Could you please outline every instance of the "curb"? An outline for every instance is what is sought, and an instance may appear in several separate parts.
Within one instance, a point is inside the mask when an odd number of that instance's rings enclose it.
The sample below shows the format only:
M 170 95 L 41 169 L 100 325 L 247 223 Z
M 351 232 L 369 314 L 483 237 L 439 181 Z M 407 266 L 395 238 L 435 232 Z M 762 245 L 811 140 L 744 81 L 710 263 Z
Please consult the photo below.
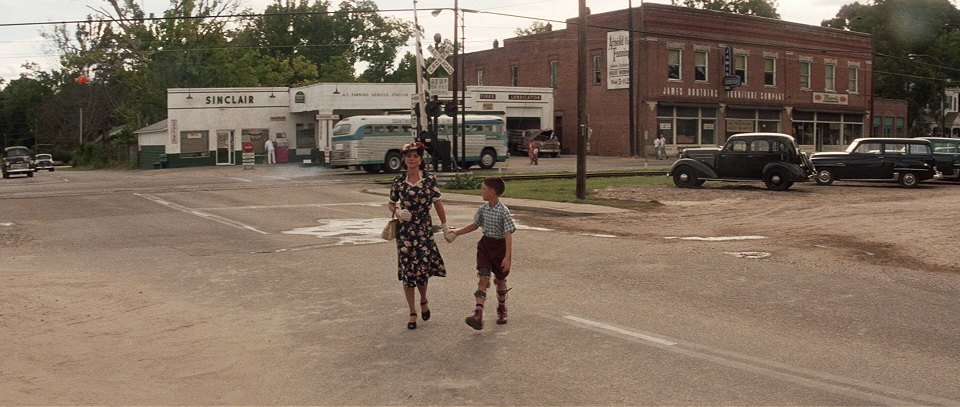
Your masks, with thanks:
M 514 199 L 506 198 L 504 202 L 509 208 L 561 216 L 611 214 L 633 212 L 631 210 L 599 205 L 588 204 L 555 203 L 550 201 L 522 200 L 530 202 L 518 202 Z M 474 196 L 452 193 L 443 193 L 443 200 L 447 202 L 462 204 L 470 204 L 479 205 L 483 203 L 482 199 L 478 196 Z M 366 189 L 361 192 L 379 196 L 388 196 L 388 192 L 379 190 L 374 190 Z M 559 208 L 554 206 L 562 204 L 566 208 Z M 534 203 L 540 203 L 536 206 Z

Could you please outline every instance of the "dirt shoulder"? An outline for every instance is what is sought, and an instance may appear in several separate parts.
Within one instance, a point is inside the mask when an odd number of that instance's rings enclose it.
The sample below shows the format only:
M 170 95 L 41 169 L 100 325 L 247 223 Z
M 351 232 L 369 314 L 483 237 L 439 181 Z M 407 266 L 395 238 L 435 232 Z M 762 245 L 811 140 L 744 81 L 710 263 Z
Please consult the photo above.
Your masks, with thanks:
M 593 199 L 632 200 L 651 204 L 650 208 L 621 214 L 561 217 L 527 214 L 538 223 L 547 227 L 643 238 L 660 241 L 665 238 L 684 236 L 736 236 L 761 235 L 794 242 L 797 247 L 816 245 L 843 248 L 870 261 L 916 269 L 960 273 L 960 258 L 955 250 L 960 240 L 960 185 L 943 183 L 925 184 L 915 189 L 905 189 L 893 184 L 853 184 L 826 186 L 799 184 L 784 192 L 766 190 L 759 184 L 709 182 L 703 188 L 683 189 L 670 186 L 615 187 L 591 191 Z

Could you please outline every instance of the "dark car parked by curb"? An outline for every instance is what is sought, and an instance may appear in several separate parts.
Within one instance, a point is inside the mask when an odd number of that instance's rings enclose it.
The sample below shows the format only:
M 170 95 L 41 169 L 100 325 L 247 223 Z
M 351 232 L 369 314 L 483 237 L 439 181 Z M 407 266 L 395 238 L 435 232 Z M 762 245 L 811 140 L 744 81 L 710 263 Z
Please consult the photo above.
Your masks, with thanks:
M 936 168 L 941 172 L 943 180 L 960 181 L 960 139 L 956 139 L 935 137 L 920 137 L 923 139 L 930 141 L 933 147 L 933 153 L 936 164 Z
M 683 149 L 669 173 L 677 187 L 684 188 L 700 186 L 707 180 L 728 181 L 762 181 L 769 190 L 787 190 L 796 182 L 803 182 L 812 180 L 814 173 L 813 166 L 806 154 L 801 152 L 792 136 L 780 133 L 744 133 L 730 136 L 723 147 Z
M 819 185 L 829 185 L 838 180 L 875 181 L 898 182 L 901 186 L 910 188 L 918 186 L 921 181 L 932 179 L 939 179 L 943 176 L 937 171 L 931 141 L 917 138 L 861 138 L 854 140 L 844 152 L 822 152 L 813 154 L 811 158 L 817 171 L 816 180 Z

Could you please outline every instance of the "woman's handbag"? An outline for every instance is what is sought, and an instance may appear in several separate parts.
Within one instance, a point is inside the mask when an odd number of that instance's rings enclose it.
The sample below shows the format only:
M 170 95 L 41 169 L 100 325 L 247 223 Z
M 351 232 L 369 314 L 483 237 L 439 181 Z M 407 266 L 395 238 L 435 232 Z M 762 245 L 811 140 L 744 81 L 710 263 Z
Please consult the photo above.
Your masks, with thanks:
M 391 218 L 386 225 L 383 230 L 381 234 L 382 239 L 387 240 L 394 240 L 397 236 L 399 220 L 395 218 Z

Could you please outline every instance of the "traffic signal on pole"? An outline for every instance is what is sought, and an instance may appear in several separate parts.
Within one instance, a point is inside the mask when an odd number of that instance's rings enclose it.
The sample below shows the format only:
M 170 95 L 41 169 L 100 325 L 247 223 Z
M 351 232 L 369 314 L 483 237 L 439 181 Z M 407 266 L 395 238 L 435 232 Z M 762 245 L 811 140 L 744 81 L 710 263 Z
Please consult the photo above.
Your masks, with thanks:
M 456 101 L 450 101 L 445 104 L 444 109 L 444 114 L 451 117 L 455 116 L 457 112 L 457 105 Z
M 426 103 L 426 112 L 429 117 L 434 118 L 438 118 L 441 113 L 441 109 L 440 102 L 435 100 L 431 100 Z

